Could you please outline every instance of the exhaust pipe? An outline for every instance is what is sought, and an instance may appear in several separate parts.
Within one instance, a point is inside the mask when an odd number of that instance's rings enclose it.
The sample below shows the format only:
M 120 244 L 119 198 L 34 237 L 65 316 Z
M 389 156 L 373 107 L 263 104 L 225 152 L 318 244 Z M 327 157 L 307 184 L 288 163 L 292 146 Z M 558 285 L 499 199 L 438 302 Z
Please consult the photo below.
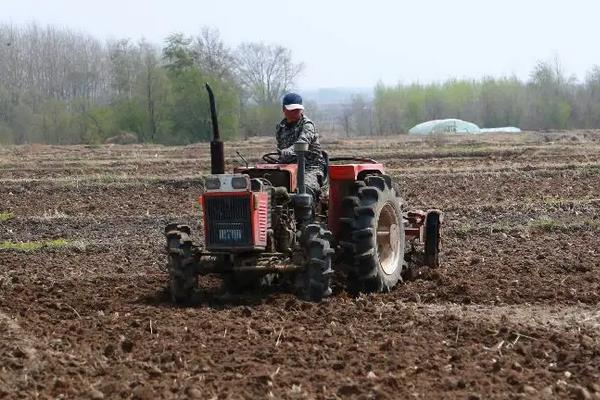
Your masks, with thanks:
M 306 160 L 305 156 L 309 146 L 308 143 L 299 141 L 294 144 L 294 152 L 296 153 L 297 161 L 297 192 L 294 196 L 295 213 L 299 223 L 303 225 L 310 223 L 312 221 L 313 203 L 313 196 L 307 193 L 305 181 Z
M 223 143 L 220 139 L 217 116 L 215 100 L 213 92 L 209 84 L 206 82 L 206 88 L 208 92 L 211 113 L 211 117 L 213 133 L 213 137 L 210 143 L 211 159 L 211 174 L 224 174 L 225 170 L 224 153 L 224 147 Z
M 294 144 L 294 151 L 296 154 L 298 167 L 297 172 L 297 186 L 299 194 L 306 194 L 305 178 L 306 162 L 305 154 L 308 150 L 308 143 L 299 141 Z

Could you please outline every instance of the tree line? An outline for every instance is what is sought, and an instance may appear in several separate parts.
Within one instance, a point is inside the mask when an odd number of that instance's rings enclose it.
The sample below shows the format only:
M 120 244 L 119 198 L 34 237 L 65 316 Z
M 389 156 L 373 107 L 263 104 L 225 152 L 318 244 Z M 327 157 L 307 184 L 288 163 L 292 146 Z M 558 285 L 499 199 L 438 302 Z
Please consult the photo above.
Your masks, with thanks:
M 180 144 L 209 140 L 211 132 L 209 108 L 204 83 L 209 82 L 217 94 L 221 128 L 225 138 L 273 133 L 274 127 L 280 116 L 280 99 L 283 93 L 291 88 L 304 65 L 294 61 L 290 50 L 278 45 L 249 42 L 232 49 L 224 43 L 217 30 L 206 27 L 195 37 L 177 33 L 168 36 L 162 48 L 145 40 L 135 41 L 125 39 L 102 42 L 89 35 L 63 28 L 33 24 L 18 26 L 0 23 L 0 143 L 14 143 L 19 144 L 37 142 L 56 144 L 83 143 L 99 143 L 123 134 L 133 135 L 141 142 Z
M 424 121 L 448 118 L 457 118 L 473 122 L 487 128 L 514 126 L 526 130 L 600 128 L 600 66 L 593 66 L 582 83 L 574 77 L 566 75 L 559 61 L 555 60 L 537 63 L 526 82 L 514 77 L 489 77 L 478 80 L 462 80 L 454 79 L 441 83 L 419 84 L 377 85 L 374 92 L 374 98 L 370 107 L 366 108 L 364 99 L 355 97 L 347 109 L 349 118 L 345 131 L 348 135 L 364 131 L 369 126 L 371 134 L 394 134 L 407 132 L 412 126 Z
M 225 44 L 217 30 L 204 26 L 197 35 L 171 34 L 161 46 L 142 40 L 119 39 L 103 42 L 87 34 L 53 26 L 0 24 L 0 143 L 100 143 L 128 134 L 137 141 L 170 144 L 183 144 L 209 140 L 211 133 L 209 108 L 204 83 L 209 82 L 216 92 L 222 133 L 225 139 L 273 134 L 275 125 L 281 117 L 280 97 L 293 87 L 303 68 L 303 64 L 294 60 L 290 49 L 272 44 L 245 42 L 234 48 Z M 374 89 L 372 100 L 356 95 L 348 104 L 309 106 L 310 115 L 325 132 L 333 132 L 348 136 L 401 134 L 420 122 L 433 119 L 458 118 L 474 122 L 483 127 L 515 126 L 535 130 L 575 128 L 600 128 L 600 66 L 593 67 L 582 83 L 566 74 L 557 60 L 538 62 L 526 82 L 515 77 L 485 78 L 479 80 L 455 79 L 440 83 L 387 85 L 380 83 Z

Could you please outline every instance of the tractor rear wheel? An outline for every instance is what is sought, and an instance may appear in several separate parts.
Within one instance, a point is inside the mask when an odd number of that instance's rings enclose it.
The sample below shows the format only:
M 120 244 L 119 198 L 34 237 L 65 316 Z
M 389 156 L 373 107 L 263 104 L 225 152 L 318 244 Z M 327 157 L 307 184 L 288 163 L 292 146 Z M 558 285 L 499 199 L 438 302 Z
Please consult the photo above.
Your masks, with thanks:
M 171 224 L 165 229 L 165 233 L 167 241 L 169 284 L 169 289 L 171 298 L 174 303 L 186 303 L 190 301 L 197 288 L 197 278 L 194 267 L 195 263 L 192 241 L 190 237 L 190 228 L 185 225 L 179 225 Z
M 350 290 L 367 293 L 389 291 L 400 281 L 404 263 L 405 241 L 405 234 L 402 213 L 402 200 L 398 197 L 393 187 L 391 178 L 387 175 L 367 176 L 363 181 L 355 182 L 355 193 L 344 199 L 342 225 L 344 241 L 342 243 L 346 261 L 350 268 L 348 272 L 348 282 Z
M 303 297 L 308 300 L 313 301 L 320 301 L 325 297 L 331 295 L 330 281 L 333 273 L 332 266 L 332 256 L 335 251 L 331 247 L 332 236 L 331 232 L 325 229 L 318 224 L 310 224 L 303 230 L 302 235 L 305 254 L 307 261 L 306 268 L 303 275 Z

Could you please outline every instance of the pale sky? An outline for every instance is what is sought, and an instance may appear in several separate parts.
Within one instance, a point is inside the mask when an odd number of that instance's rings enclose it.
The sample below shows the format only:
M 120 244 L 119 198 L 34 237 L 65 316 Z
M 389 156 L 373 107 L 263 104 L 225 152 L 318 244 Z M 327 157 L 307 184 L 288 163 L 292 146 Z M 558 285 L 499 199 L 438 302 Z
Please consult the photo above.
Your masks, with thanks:
M 189 35 L 199 33 L 202 26 L 218 27 L 224 41 L 232 47 L 244 41 L 260 41 L 282 45 L 291 49 L 295 60 L 305 63 L 305 69 L 298 83 L 303 90 L 324 87 L 369 87 L 381 80 L 387 84 L 440 81 L 451 77 L 474 78 L 515 74 L 525 80 L 537 61 L 559 57 L 565 70 L 581 79 L 594 63 L 600 65 L 599 39 L 600 35 L 600 0 L 420 0 L 370 0 L 366 1 L 340 0 L 252 0 L 248 1 L 218 0 L 0 0 L 0 21 L 18 24 L 34 21 L 43 24 L 53 24 L 92 34 L 100 39 L 128 37 L 134 39 L 145 38 L 160 45 L 170 33 L 178 31 Z

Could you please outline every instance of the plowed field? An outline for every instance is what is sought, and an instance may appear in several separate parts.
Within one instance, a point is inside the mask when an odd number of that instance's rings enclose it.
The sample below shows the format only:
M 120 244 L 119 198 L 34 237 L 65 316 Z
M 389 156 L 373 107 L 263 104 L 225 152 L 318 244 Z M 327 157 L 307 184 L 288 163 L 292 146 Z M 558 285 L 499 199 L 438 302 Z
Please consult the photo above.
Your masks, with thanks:
M 351 297 L 338 285 L 332 298 L 321 304 L 307 303 L 281 290 L 232 297 L 223 295 L 216 277 L 204 281 L 200 304 L 186 307 L 171 306 L 166 286 L 163 228 L 171 220 L 191 224 L 198 240 L 199 210 L 196 201 L 209 165 L 208 145 L 180 147 L 144 146 L 32 146 L 0 148 L 0 398 L 247 399 L 430 399 L 551 398 L 600 399 L 600 133 L 590 131 L 423 139 L 402 137 L 373 140 L 323 140 L 329 154 L 370 156 L 384 162 L 411 208 L 440 208 L 446 211 L 442 266 L 385 294 Z M 274 146 L 268 139 L 226 144 L 228 169 L 240 163 L 233 150 L 239 150 L 253 162 Z

